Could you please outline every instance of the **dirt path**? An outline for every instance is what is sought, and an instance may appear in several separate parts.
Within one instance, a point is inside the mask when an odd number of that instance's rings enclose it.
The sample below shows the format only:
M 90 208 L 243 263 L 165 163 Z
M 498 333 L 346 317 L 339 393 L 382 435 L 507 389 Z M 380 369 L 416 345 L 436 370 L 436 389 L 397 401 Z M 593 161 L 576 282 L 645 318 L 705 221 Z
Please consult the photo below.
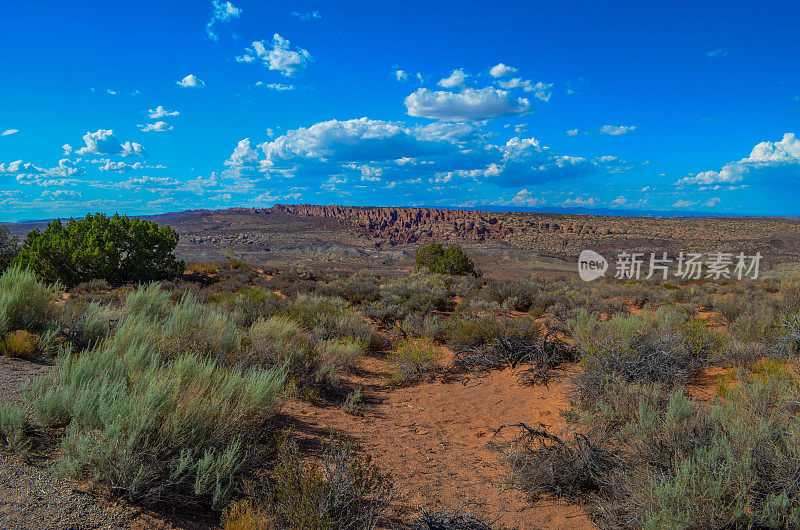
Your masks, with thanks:
M 565 424 L 558 412 L 565 407 L 563 376 L 548 386 L 521 386 L 512 370 L 494 371 L 480 377 L 472 376 L 456 382 L 431 382 L 395 389 L 385 384 L 385 364 L 381 359 L 369 358 L 364 361 L 364 371 L 354 380 L 364 385 L 364 396 L 373 402 L 362 416 L 353 416 L 335 408 L 322 409 L 301 401 L 291 401 L 283 408 L 300 440 L 312 444 L 331 431 L 342 432 L 354 437 L 384 470 L 392 473 L 401 496 L 397 503 L 398 516 L 406 520 L 416 515 L 419 507 L 438 508 L 463 508 L 468 512 L 479 514 L 514 528 L 595 528 L 579 506 L 553 501 L 542 501 L 531 507 L 519 492 L 508 490 L 499 485 L 506 469 L 495 453 L 486 448 L 486 444 L 500 425 L 521 422 L 532 424 L 541 423 L 558 428 Z

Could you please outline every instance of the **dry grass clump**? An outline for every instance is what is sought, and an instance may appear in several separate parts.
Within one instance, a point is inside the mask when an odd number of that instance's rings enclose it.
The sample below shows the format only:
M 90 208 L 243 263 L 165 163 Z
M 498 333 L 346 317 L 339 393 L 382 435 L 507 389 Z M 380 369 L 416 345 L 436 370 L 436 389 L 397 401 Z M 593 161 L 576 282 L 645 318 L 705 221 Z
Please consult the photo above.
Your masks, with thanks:
M 480 517 L 466 513 L 458 509 L 450 510 L 432 511 L 422 508 L 422 513 L 414 526 L 414 530 L 492 530 L 497 528 L 492 521 L 488 521 Z
M 231 506 L 223 516 L 225 530 L 250 528 L 326 530 L 336 528 L 359 530 L 372 530 L 392 499 L 394 491 L 391 476 L 382 474 L 369 458 L 359 454 L 355 445 L 347 440 L 335 440 L 326 445 L 319 465 L 302 461 L 296 444 L 287 440 L 281 447 L 275 469 L 267 480 L 255 485 L 254 499 L 241 501 Z
M 427 378 L 439 367 L 438 356 L 440 348 L 434 341 L 428 338 L 413 338 L 402 341 L 395 350 L 389 353 L 387 359 L 393 366 L 393 371 L 390 375 L 390 380 L 395 384 L 406 384 Z
M 40 337 L 25 330 L 19 330 L 7 333 L 0 339 L 0 354 L 12 357 L 32 359 L 38 356 Z

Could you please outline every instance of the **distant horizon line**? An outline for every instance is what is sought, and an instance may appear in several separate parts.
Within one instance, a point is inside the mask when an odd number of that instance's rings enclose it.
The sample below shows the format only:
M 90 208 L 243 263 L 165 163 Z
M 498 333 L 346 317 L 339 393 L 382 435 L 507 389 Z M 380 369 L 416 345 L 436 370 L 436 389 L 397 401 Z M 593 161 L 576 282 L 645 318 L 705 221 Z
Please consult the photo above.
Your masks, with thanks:
M 158 213 L 123 213 L 115 212 L 111 214 L 101 211 L 89 212 L 85 214 L 62 217 L 34 218 L 11 221 L 0 220 L 0 224 L 18 224 L 50 222 L 57 219 L 62 220 L 75 219 L 94 213 L 109 215 L 117 214 L 128 217 L 151 218 L 193 212 L 220 212 L 230 210 L 269 210 L 278 206 L 336 206 L 344 208 L 387 208 L 410 209 L 450 210 L 472 211 L 490 213 L 513 213 L 615 217 L 670 218 L 774 218 L 797 219 L 800 215 L 789 215 L 727 214 L 715 212 L 669 210 L 620 208 L 599 207 L 595 208 L 553 206 L 549 207 L 497 206 L 486 205 L 478 206 L 428 206 L 424 205 L 406 206 L 387 206 L 347 204 L 295 203 L 276 203 L 267 207 L 245 206 L 231 206 L 224 208 L 198 208 L 181 210 L 165 211 Z

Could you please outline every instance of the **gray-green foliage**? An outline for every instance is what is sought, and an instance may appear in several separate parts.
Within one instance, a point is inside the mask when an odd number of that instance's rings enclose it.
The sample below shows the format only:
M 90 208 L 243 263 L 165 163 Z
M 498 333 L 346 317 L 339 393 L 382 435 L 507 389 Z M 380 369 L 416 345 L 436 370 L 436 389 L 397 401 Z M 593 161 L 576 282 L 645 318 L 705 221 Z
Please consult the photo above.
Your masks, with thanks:
M 6 270 L 0 278 L 0 334 L 13 330 L 21 329 L 33 332 L 42 332 L 56 316 L 59 308 L 55 304 L 61 288 L 58 284 L 47 284 L 38 280 L 33 271 L 14 266 Z
M 26 415 L 23 409 L 17 404 L 6 402 L 0 399 L 0 447 L 5 447 L 13 451 L 20 452 L 24 452 L 29 448 L 30 444 L 27 434 L 27 426 Z
M 109 486 L 131 498 L 153 503 L 165 501 L 208 504 L 220 508 L 231 499 L 241 470 L 248 460 L 248 444 L 259 434 L 278 404 L 284 379 L 283 370 L 243 370 L 222 365 L 215 359 L 224 357 L 240 342 L 235 327 L 223 316 L 204 306 L 188 295 L 171 308 L 159 289 L 149 286 L 129 295 L 126 312 L 113 333 L 105 340 L 76 356 L 66 349 L 58 356 L 56 368 L 46 377 L 36 380 L 27 391 L 39 419 L 46 426 L 66 425 L 60 468 L 70 476 L 87 477 Z

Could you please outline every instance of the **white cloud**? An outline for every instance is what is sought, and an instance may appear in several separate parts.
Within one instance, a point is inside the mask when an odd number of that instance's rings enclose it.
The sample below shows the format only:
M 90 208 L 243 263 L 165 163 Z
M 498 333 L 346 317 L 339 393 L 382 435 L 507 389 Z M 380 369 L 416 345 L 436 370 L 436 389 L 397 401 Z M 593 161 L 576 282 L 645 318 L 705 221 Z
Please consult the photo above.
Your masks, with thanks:
M 110 89 L 108 89 L 106 90 L 107 94 L 112 95 L 117 95 L 118 92 L 114 90 Z
M 531 109 L 529 101 L 525 98 L 514 98 L 509 96 L 508 92 L 487 87 L 483 89 L 467 89 L 460 93 L 456 93 L 441 91 L 431 91 L 425 88 L 421 88 L 407 97 L 405 102 L 410 116 L 449 121 L 474 121 L 510 115 L 519 115 L 528 113 Z
M 692 201 L 681 199 L 675 202 L 672 206 L 672 207 L 677 208 L 686 208 L 691 207 L 697 204 L 696 201 Z
M 83 137 L 85 145 L 73 152 L 78 155 L 119 155 L 123 156 L 136 155 L 146 155 L 144 147 L 139 143 L 127 141 L 122 143 L 113 133 L 113 129 L 106 130 L 100 129 L 95 132 L 87 132 Z M 73 151 L 70 147 L 69 151 Z
M 600 132 L 601 134 L 608 135 L 616 136 L 623 135 L 627 133 L 636 129 L 636 126 L 623 126 L 605 125 L 601 127 Z
M 718 49 L 711 50 L 705 53 L 706 57 L 712 58 L 721 57 L 725 57 L 728 55 L 728 51 L 720 48 L 716 48 Z
M 401 69 L 399 69 L 395 71 L 396 80 L 399 81 L 406 81 L 408 78 L 408 73 Z
M 453 70 L 449 77 L 441 79 L 438 83 L 438 85 L 447 88 L 459 88 L 463 87 L 468 76 L 462 69 Z
M 709 199 L 704 203 L 704 206 L 709 207 L 713 207 L 720 203 L 721 199 L 718 197 L 713 197 Z
M 696 175 L 683 178 L 675 184 L 681 185 L 694 184 L 705 186 L 736 184 L 744 180 L 746 176 L 751 175 L 770 177 L 775 177 L 776 182 L 787 181 L 791 178 L 790 171 L 800 177 L 800 142 L 794 133 L 785 133 L 782 139 L 776 142 L 767 141 L 757 144 L 752 150 L 748 157 L 725 165 L 718 171 L 713 170 L 701 172 Z
M 137 162 L 133 164 L 128 164 L 124 161 L 120 161 L 116 162 L 109 159 L 99 160 L 100 164 L 97 168 L 101 171 L 118 172 L 122 173 L 128 171 L 141 169 L 145 167 L 141 162 Z
M 611 202 L 616 205 L 623 205 L 627 203 L 627 199 L 623 196 L 619 196 Z
M 505 89 L 512 89 L 521 88 L 527 92 L 533 92 L 536 98 L 546 102 L 551 98 L 552 94 L 553 83 L 538 82 L 534 84 L 532 81 L 519 78 L 513 78 L 507 81 L 499 81 L 498 85 Z
M 290 42 L 276 33 L 273 37 L 271 44 L 272 48 L 268 49 L 263 41 L 254 41 L 251 48 L 247 48 L 244 54 L 236 57 L 237 62 L 252 62 L 258 58 L 270 70 L 275 70 L 288 77 L 292 76 L 297 72 L 306 68 L 308 64 L 312 59 L 311 55 L 307 50 L 295 47 L 292 51 Z
M 521 206 L 531 207 L 546 204 L 547 201 L 539 197 L 534 196 L 532 192 L 525 188 L 522 188 L 511 200 L 512 205 Z
M 17 129 L 7 129 L 1 134 L 0 135 L 1 136 L 7 136 L 12 135 L 20 131 Z
M 569 136 L 575 136 L 579 134 L 579 130 L 577 129 L 572 129 L 570 130 L 569 130 L 565 133 Z
M 294 90 L 295 86 L 290 84 L 272 83 L 265 83 L 260 81 L 256 83 L 256 86 L 263 86 L 270 89 L 277 91 L 287 91 Z
M 173 129 L 173 126 L 170 125 L 163 121 L 159 121 L 150 124 L 142 125 L 137 126 L 144 132 L 165 132 Z
M 516 73 L 519 69 L 505 65 L 502 63 L 498 63 L 489 70 L 490 75 L 495 78 L 507 76 Z
M 180 115 L 179 111 L 170 111 L 166 110 L 163 106 L 159 105 L 156 109 L 149 109 L 148 114 L 151 119 L 157 119 L 165 117 L 174 117 Z
M 228 23 L 234 18 L 240 18 L 242 11 L 242 9 L 236 7 L 229 1 L 223 3 L 218 0 L 212 0 L 212 15 L 211 19 L 206 26 L 206 32 L 209 38 L 213 41 L 218 41 L 219 38 L 214 31 L 214 27 L 217 22 Z
M 176 83 L 182 87 L 191 88 L 201 88 L 205 86 L 205 82 L 201 80 L 193 74 L 190 74 L 186 76 L 181 80 Z
M 292 12 L 291 15 L 297 18 L 302 21 L 307 21 L 315 19 L 320 19 L 322 18 L 319 12 L 315 10 L 313 11 L 304 13 L 298 12 Z
M 568 199 L 563 202 L 563 206 L 595 206 L 598 202 L 596 198 L 592 197 L 586 198 L 582 197 L 578 197 L 573 199 Z

